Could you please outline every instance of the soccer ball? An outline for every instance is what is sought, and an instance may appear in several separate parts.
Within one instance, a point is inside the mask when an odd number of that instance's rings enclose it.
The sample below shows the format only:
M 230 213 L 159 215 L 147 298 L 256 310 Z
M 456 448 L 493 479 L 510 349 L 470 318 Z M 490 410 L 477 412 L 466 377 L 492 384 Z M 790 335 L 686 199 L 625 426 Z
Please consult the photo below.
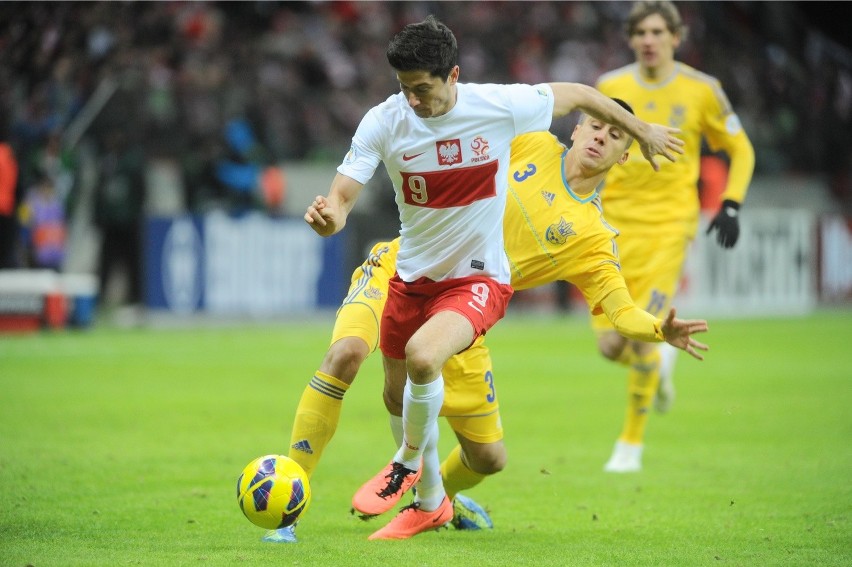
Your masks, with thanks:
M 311 491 L 307 475 L 299 464 L 288 457 L 281 455 L 266 455 L 253 460 L 244 469 L 237 482 L 238 503 L 245 516 L 257 526 L 268 529 L 276 529 L 293 525 L 308 507 L 311 499 Z

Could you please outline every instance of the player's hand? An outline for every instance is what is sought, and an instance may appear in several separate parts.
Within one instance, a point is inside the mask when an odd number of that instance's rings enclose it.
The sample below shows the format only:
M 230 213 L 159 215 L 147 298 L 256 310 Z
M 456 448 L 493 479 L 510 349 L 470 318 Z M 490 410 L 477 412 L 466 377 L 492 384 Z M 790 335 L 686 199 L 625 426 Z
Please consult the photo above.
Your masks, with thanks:
M 309 205 L 305 214 L 304 219 L 311 227 L 315 232 L 324 237 L 333 235 L 343 227 L 343 222 L 340 218 L 338 212 L 324 196 L 317 196 L 311 205 Z
M 720 246 L 727 249 L 733 248 L 738 240 L 740 230 L 738 219 L 739 203 L 732 200 L 724 200 L 719 212 L 713 219 L 706 232 L 709 235 L 715 228 L 717 231 L 717 241 Z
M 681 133 L 680 129 L 665 126 L 657 124 L 649 124 L 649 127 L 646 139 L 640 142 L 640 147 L 644 157 L 648 160 L 655 171 L 659 171 L 659 165 L 656 161 L 655 156 L 661 155 L 673 162 L 677 160 L 673 153 L 683 154 L 684 141 L 674 135 Z
M 662 327 L 662 331 L 666 341 L 677 348 L 684 350 L 693 357 L 699 360 L 704 360 L 703 356 L 697 350 L 708 351 L 710 347 L 693 339 L 691 335 L 708 331 L 708 326 L 706 320 L 682 320 L 676 318 L 676 310 L 672 308 L 663 323 Z

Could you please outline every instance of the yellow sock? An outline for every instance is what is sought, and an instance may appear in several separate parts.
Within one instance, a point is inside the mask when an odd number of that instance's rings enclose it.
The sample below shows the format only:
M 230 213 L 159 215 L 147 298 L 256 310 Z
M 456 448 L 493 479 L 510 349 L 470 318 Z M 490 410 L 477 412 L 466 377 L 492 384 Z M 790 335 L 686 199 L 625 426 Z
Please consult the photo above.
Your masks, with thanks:
M 317 371 L 303 393 L 297 408 L 292 431 L 288 456 L 300 464 L 310 478 L 319 461 L 321 454 L 335 433 L 338 424 L 342 406 L 342 398 L 350 386 L 336 378 L 321 372 Z
M 648 419 L 648 415 L 660 381 L 659 372 L 660 355 L 659 349 L 655 348 L 648 354 L 643 356 L 637 355 L 633 357 L 628 375 L 628 405 L 624 427 L 619 440 L 636 445 L 642 444 Z
M 447 458 L 440 466 L 440 470 L 446 492 L 449 499 L 452 500 L 458 492 L 474 487 L 485 479 L 486 475 L 478 473 L 470 469 L 462 460 L 461 445 L 456 445 Z

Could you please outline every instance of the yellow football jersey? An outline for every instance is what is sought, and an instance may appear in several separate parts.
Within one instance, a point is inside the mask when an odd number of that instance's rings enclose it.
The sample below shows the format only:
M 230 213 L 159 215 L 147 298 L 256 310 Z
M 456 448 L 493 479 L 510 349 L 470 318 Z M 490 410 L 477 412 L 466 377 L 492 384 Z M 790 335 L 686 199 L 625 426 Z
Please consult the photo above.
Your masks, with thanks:
M 699 176 L 701 141 L 703 136 L 713 151 L 723 150 L 730 156 L 738 156 L 729 173 L 728 185 L 723 198 L 743 203 L 754 166 L 753 148 L 717 79 L 682 63 L 676 63 L 674 74 L 658 83 L 651 83 L 639 76 L 638 65 L 634 63 L 605 74 L 599 79 L 597 88 L 606 95 L 619 98 L 629 103 L 637 116 L 644 121 L 679 128 L 685 144 L 685 154 L 675 154 L 677 161 L 673 163 L 661 156 L 656 157 L 661 171 L 655 172 L 643 156 L 636 141 L 631 147 L 628 163 L 611 169 L 602 192 L 602 200 L 607 219 L 620 230 L 630 234 L 667 231 L 683 231 L 691 237 L 697 229 L 699 206 L 697 185 Z
M 504 224 L 505 247 L 511 270 L 511 284 L 516 289 L 526 289 L 558 280 L 568 280 L 582 292 L 593 312 L 600 312 L 600 300 L 616 289 L 626 287 L 620 272 L 614 240 L 618 233 L 603 219 L 598 192 L 578 196 L 564 180 L 563 161 L 568 150 L 557 138 L 548 132 L 535 132 L 516 137 L 512 142 L 508 192 Z

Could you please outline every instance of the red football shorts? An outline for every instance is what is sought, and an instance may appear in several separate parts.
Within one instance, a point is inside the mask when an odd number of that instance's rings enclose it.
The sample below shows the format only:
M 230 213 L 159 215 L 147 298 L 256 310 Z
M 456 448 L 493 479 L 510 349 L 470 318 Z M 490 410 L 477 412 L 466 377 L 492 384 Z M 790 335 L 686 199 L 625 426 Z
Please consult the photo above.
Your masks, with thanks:
M 427 278 L 422 278 L 410 283 L 403 282 L 396 273 L 389 282 L 388 297 L 382 316 L 381 327 L 380 347 L 384 355 L 390 358 L 405 359 L 405 348 L 409 339 L 426 321 L 438 312 L 450 310 L 459 313 L 469 320 L 474 330 L 474 340 L 483 334 L 505 315 L 506 308 L 513 293 L 512 287 L 489 278 L 472 276 L 435 282 Z

